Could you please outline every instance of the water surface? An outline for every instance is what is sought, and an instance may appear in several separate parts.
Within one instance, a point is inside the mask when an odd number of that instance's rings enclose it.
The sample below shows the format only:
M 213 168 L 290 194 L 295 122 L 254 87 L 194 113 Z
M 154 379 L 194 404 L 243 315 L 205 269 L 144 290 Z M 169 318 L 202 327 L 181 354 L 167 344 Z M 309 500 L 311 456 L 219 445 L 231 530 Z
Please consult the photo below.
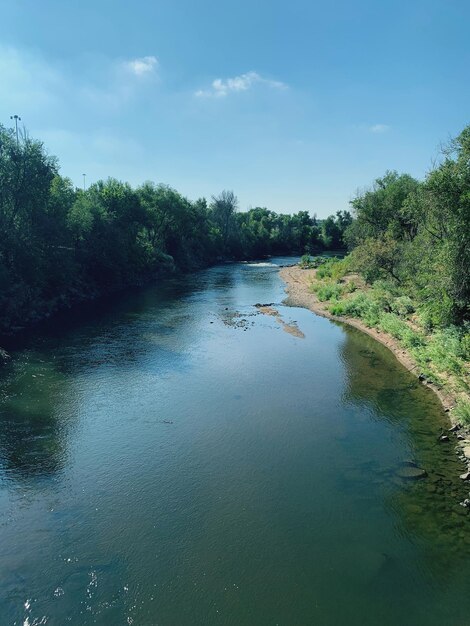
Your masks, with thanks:
M 400 365 L 388 350 L 367 336 L 303 310 L 281 306 L 285 290 L 273 263 L 227 265 L 173 280 L 126 297 L 101 312 L 50 329 L 13 351 L 13 361 L 0 373 L 0 625 L 211 625 L 461 625 L 469 623 L 470 520 L 459 503 L 467 494 L 453 444 L 436 444 L 437 434 L 449 425 L 437 399 Z M 396 473 L 410 459 L 428 471 L 427 479 L 405 482 Z M 255 303 L 274 303 L 286 324 L 297 327 L 305 337 L 292 335 L 274 317 L 259 314 Z

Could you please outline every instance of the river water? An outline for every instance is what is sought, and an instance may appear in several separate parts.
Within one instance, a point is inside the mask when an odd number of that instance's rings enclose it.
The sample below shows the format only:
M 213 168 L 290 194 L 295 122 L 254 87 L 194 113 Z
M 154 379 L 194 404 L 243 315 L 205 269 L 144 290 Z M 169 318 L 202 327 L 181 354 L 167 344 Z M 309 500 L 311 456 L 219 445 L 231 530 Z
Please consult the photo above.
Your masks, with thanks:
M 285 288 L 277 273 L 281 258 L 268 263 L 225 265 L 173 280 L 134 294 L 76 321 L 59 321 L 12 351 L 13 360 L 0 372 L 0 625 L 6 625 L 244 625 L 461 625 L 470 624 L 470 519 L 459 503 L 469 492 L 457 475 L 463 471 L 452 444 L 437 444 L 436 437 L 449 424 L 437 400 L 380 345 L 358 331 L 333 323 L 304 310 L 282 306 Z M 398 476 L 410 459 L 427 471 L 428 477 L 414 482 Z M 274 303 L 280 317 L 261 314 L 253 304 Z

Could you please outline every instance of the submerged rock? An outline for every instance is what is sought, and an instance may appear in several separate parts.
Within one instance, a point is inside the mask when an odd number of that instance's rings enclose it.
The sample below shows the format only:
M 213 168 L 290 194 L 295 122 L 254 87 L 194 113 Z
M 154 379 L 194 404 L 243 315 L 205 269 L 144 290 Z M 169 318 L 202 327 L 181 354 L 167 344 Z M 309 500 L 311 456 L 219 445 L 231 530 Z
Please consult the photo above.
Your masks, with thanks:
M 424 469 L 414 466 L 402 466 L 397 470 L 396 475 L 402 479 L 413 480 L 421 479 L 426 477 L 427 473 Z
M 400 465 L 403 467 L 417 467 L 417 462 L 412 459 L 406 459 L 402 461 L 401 460 Z

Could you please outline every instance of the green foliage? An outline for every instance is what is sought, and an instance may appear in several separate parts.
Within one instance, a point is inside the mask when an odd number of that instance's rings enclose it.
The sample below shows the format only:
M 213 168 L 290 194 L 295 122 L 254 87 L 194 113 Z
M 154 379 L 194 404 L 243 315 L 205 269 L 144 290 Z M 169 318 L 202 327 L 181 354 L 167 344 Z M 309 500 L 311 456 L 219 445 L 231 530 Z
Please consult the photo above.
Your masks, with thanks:
M 233 240 L 231 250 L 232 254 L 239 258 L 255 258 L 270 254 L 304 254 L 308 256 L 324 249 L 325 245 L 321 238 L 319 227 L 315 216 L 311 217 L 306 211 L 301 211 L 292 215 L 277 214 L 265 208 L 258 207 L 245 212 L 237 213 L 235 227 L 236 235 Z
M 326 298 L 332 300 L 328 308 L 333 315 L 360 318 L 367 326 L 377 328 L 398 340 L 402 346 L 410 352 L 428 378 L 436 382 L 441 381 L 437 372 L 453 375 L 457 377 L 457 385 L 460 389 L 468 391 L 464 380 L 468 369 L 469 345 L 467 326 L 462 327 L 452 326 L 436 331 L 429 335 L 407 323 L 406 319 L 413 311 L 414 307 L 410 297 L 401 295 L 396 296 L 387 289 L 387 284 L 378 282 L 373 288 L 342 299 Z M 316 292 L 329 296 L 328 292 L 322 290 L 324 285 L 320 282 L 316 288 Z M 343 287 L 343 295 L 348 291 Z
M 343 294 L 344 290 L 342 286 L 336 283 L 329 282 L 327 283 L 317 283 L 313 285 L 313 290 L 316 294 L 319 300 L 323 302 L 326 301 L 338 300 Z
M 204 266 L 222 259 L 256 258 L 274 254 L 303 254 L 302 267 L 317 267 L 317 278 L 331 281 L 318 295 L 373 325 L 378 323 L 380 311 L 405 319 L 413 313 L 427 331 L 462 325 L 470 321 L 470 126 L 450 144 L 442 159 L 421 184 L 408 175 L 388 172 L 352 201 L 354 216 L 343 210 L 321 221 L 304 210 L 291 215 L 277 214 L 260 206 L 241 213 L 234 192 L 224 191 L 208 204 L 204 198 L 192 202 L 170 187 L 147 182 L 136 188 L 115 179 L 95 182 L 86 192 L 74 188 L 70 180 L 59 176 L 57 161 L 47 154 L 42 144 L 25 136 L 18 144 L 12 131 L 0 127 L 0 332 L 78 300 L 143 282 L 170 268 L 185 270 Z M 355 283 L 336 285 L 350 271 L 358 271 L 373 288 L 362 301 L 356 293 L 340 303 L 336 302 L 342 295 L 354 293 Z M 353 253 L 342 260 L 318 257 L 323 250 L 343 249 L 347 242 Z M 468 331 L 464 343 L 469 354 Z
M 332 278 L 332 269 L 335 264 L 339 262 L 338 258 L 333 257 L 331 258 L 323 259 L 319 265 L 315 276 L 319 279 Z
M 415 311 L 415 307 L 410 297 L 405 295 L 395 298 L 391 303 L 391 310 L 398 315 L 405 318 L 407 317 Z
M 407 175 L 388 172 L 369 189 L 359 194 L 352 202 L 355 220 L 347 227 L 344 238 L 352 252 L 347 259 L 347 269 L 359 272 L 371 288 L 364 292 L 347 295 L 347 287 L 343 287 L 343 297 L 335 299 L 324 287 L 317 287 L 317 292 L 332 300 L 328 310 L 335 315 L 356 317 L 396 338 L 411 354 L 429 379 L 442 384 L 450 377 L 454 389 L 468 391 L 468 364 L 470 354 L 470 125 L 445 150 L 441 161 L 420 183 Z M 336 269 L 339 264 L 330 263 L 316 270 L 318 279 L 338 280 L 341 275 Z M 462 415 L 470 416 L 470 405 L 460 404 Z
M 317 253 L 331 246 L 341 246 L 344 231 L 352 219 L 348 212 L 338 212 L 335 217 L 320 222 L 304 210 L 288 216 L 259 207 L 238 213 L 238 200 L 232 191 L 224 191 L 213 198 L 209 206 L 204 198 L 192 202 L 170 187 L 147 182 L 136 188 L 115 179 L 96 182 L 85 191 L 74 188 L 70 180 L 59 175 L 57 161 L 47 154 L 42 144 L 25 136 L 18 143 L 13 132 L 0 126 L 0 292 L 0 334 L 50 314 L 64 306 L 154 279 L 159 273 L 203 267 L 223 259 L 255 258 L 273 254 Z
M 345 239 L 352 250 L 351 265 L 371 284 L 380 279 L 386 278 L 404 287 L 406 292 L 417 304 L 416 309 L 425 327 L 429 330 L 469 321 L 470 309 L 470 125 L 444 151 L 442 160 L 420 184 L 408 175 L 399 175 L 395 172 L 389 172 L 381 179 L 377 179 L 371 189 L 359 194 L 352 202 L 355 219 L 345 232 Z
M 316 277 L 320 279 L 331 278 L 332 280 L 339 281 L 350 271 L 350 257 L 346 257 L 342 259 L 335 257 L 329 257 L 331 258 L 324 259 L 322 264 L 317 268 Z
M 300 260 L 299 265 L 302 269 L 309 269 L 315 267 L 315 263 L 311 256 L 308 254 L 306 254 L 302 256 Z
M 393 239 L 405 239 L 413 236 L 413 225 L 407 214 L 403 210 L 403 205 L 408 196 L 418 188 L 419 183 L 409 175 L 405 174 L 400 175 L 396 172 L 387 172 L 382 178 L 376 179 L 371 189 L 357 195 L 351 203 L 356 218 L 346 231 L 345 238 L 350 248 L 355 247 L 368 238 L 380 239 L 387 233 Z
M 414 348 L 423 345 L 424 340 L 422 335 L 416 331 L 415 331 L 403 320 L 394 313 L 381 313 L 379 317 L 378 325 L 380 329 L 401 341 L 406 348 Z
M 330 216 L 321 222 L 321 234 L 324 245 L 327 249 L 336 250 L 343 249 L 346 245 L 344 237 L 346 231 L 353 221 L 351 214 L 347 211 L 338 211 L 335 216 Z
M 361 292 L 351 297 L 329 307 L 330 312 L 336 315 L 340 315 L 361 318 L 365 323 L 367 325 L 371 327 L 377 326 L 382 310 L 378 302 L 367 293 Z

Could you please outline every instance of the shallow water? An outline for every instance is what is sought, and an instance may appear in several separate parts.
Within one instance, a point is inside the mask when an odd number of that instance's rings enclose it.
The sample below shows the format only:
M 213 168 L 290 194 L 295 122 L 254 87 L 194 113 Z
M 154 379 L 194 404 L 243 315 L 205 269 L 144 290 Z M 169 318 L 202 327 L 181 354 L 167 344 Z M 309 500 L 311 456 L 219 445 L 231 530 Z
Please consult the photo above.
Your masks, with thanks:
M 281 306 L 285 291 L 275 261 L 222 266 L 146 289 L 81 320 L 59 324 L 14 350 L 12 362 L 1 372 L 0 443 L 0 624 L 193 625 L 197 624 L 458 625 L 469 624 L 470 520 L 460 503 L 469 491 L 458 477 L 462 470 L 453 444 L 436 444 L 437 435 L 449 425 L 437 399 L 400 365 L 386 348 L 364 335 L 303 310 Z M 429 473 L 427 478 L 410 483 L 396 476 L 403 462 L 412 459 Z M 257 312 L 254 303 L 273 303 L 283 320 Z M 284 331 L 286 326 L 299 328 L 299 335 Z

